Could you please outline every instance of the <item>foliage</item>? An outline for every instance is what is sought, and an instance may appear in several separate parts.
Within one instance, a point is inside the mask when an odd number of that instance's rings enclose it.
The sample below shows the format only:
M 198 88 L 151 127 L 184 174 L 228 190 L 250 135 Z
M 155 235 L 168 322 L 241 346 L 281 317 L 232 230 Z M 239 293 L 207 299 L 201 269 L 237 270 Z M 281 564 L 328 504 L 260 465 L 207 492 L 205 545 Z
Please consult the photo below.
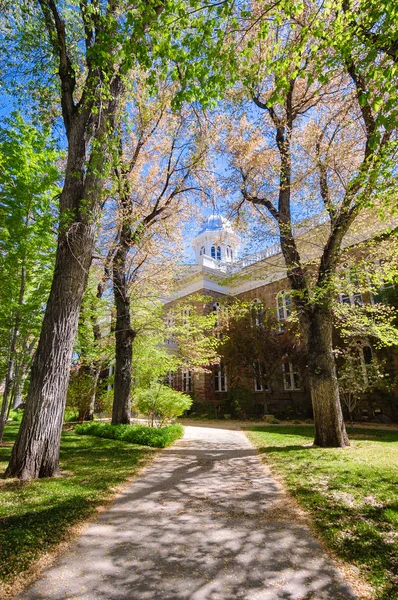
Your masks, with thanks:
M 20 423 L 22 419 L 23 415 L 23 410 L 19 409 L 20 410 L 15 410 L 11 409 L 9 415 L 9 420 L 10 418 L 13 422 Z
M 59 155 L 47 131 L 41 131 L 26 123 L 19 114 L 15 113 L 5 120 L 0 130 L 0 268 L 2 276 L 2 284 L 0 290 L 0 376 L 4 377 L 10 349 L 10 339 L 17 319 L 16 361 L 20 371 L 26 372 L 31 360 L 40 330 L 44 305 L 48 296 L 54 260 L 55 240 L 54 230 L 56 214 L 53 202 L 59 191 L 57 184 L 59 173 L 56 163 Z
M 47 555 L 62 541 L 69 541 L 74 526 L 95 514 L 97 507 L 102 505 L 113 497 L 117 486 L 136 473 L 139 467 L 151 460 L 155 453 L 153 449 L 136 446 L 119 441 L 94 438 L 83 438 L 70 431 L 63 431 L 61 443 L 61 469 L 65 476 L 20 483 L 15 480 L 0 480 L 0 511 L 1 517 L 0 540 L 1 556 L 0 565 L 0 580 L 7 591 L 15 592 L 12 587 L 13 582 L 28 570 L 36 560 Z M 10 445 L 5 445 L 0 448 L 1 472 L 5 469 L 11 450 Z M 5 432 L 5 440 L 9 443 L 15 439 L 18 427 L 12 424 L 7 424 Z
M 173 419 L 181 415 L 192 406 L 192 398 L 189 396 L 160 383 L 153 383 L 147 388 L 139 388 L 135 389 L 133 397 L 133 406 L 137 409 L 139 413 L 151 418 L 153 423 L 154 418 L 158 418 L 162 423 L 168 420 Z
M 75 428 L 76 433 L 80 435 L 90 435 L 110 439 L 115 439 L 133 444 L 161 448 L 167 447 L 183 435 L 183 427 L 179 424 L 175 424 L 165 427 L 155 428 L 143 425 L 111 425 L 110 423 L 98 422 L 92 422 L 79 425 Z
M 78 418 L 82 418 L 88 414 L 89 414 L 93 396 L 95 392 L 94 388 L 95 384 L 94 380 L 91 374 L 82 370 L 73 370 L 70 377 L 67 394 L 66 408 L 71 411 L 77 413 Z
M 310 445 L 313 438 L 313 428 L 306 426 L 280 426 L 275 428 L 259 427 L 250 428 L 248 435 L 277 474 L 281 475 L 290 492 L 305 509 L 309 510 L 320 534 L 336 556 L 358 567 L 363 582 L 372 584 L 373 589 L 372 600 L 388 600 L 394 597 L 396 589 L 395 568 L 397 545 L 398 521 L 396 507 L 396 481 L 398 473 L 395 459 L 398 441 L 398 432 L 393 430 L 359 429 L 350 436 L 352 444 L 343 451 L 339 449 L 321 449 Z

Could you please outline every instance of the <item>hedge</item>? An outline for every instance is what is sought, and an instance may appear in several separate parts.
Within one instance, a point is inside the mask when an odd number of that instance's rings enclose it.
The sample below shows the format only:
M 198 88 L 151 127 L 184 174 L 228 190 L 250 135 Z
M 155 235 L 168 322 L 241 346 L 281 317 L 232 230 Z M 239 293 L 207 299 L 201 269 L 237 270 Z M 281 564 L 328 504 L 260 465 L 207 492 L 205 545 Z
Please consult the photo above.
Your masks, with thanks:
M 115 439 L 130 443 L 147 446 L 162 448 L 169 446 L 176 440 L 182 437 L 183 433 L 183 427 L 179 424 L 174 424 L 169 426 L 156 428 L 143 425 L 112 425 L 108 423 L 92 421 L 76 426 L 75 430 L 77 434 L 84 435 L 90 435 L 103 438 Z

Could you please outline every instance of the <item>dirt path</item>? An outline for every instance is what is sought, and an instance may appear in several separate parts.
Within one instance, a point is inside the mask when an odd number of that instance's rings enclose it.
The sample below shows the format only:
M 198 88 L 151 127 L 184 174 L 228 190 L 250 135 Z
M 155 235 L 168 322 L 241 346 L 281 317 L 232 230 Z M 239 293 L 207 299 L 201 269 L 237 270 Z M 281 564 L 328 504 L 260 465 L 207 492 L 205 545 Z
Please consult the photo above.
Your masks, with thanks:
M 187 426 L 184 439 L 162 453 L 142 475 L 85 532 L 71 549 L 30 588 L 17 597 L 26 600 L 290 600 L 296 599 L 335 600 L 352 599 L 354 595 L 299 517 L 290 506 L 284 494 L 268 472 L 241 431 Z

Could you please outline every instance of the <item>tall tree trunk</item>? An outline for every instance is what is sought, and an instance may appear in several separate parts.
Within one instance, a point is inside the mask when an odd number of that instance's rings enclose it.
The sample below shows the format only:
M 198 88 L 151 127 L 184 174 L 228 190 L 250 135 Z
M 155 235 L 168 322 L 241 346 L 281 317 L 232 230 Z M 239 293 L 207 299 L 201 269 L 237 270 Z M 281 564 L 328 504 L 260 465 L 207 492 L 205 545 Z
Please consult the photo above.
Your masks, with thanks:
M 116 313 L 116 329 L 115 333 L 116 341 L 116 354 L 114 382 L 114 397 L 112 415 L 112 425 L 130 423 L 131 414 L 130 407 L 131 382 L 132 360 L 133 342 L 135 334 L 131 327 L 130 302 L 129 292 L 126 277 L 126 264 L 129 242 L 129 228 L 126 224 L 122 229 L 120 246 L 115 256 L 113 267 L 113 285 Z
M 14 446 L 10 462 L 6 471 L 6 476 L 24 479 L 53 476 L 59 474 L 59 450 L 73 345 L 78 323 L 79 312 L 91 262 L 94 240 L 95 222 L 88 224 L 75 222 L 59 235 L 54 276 L 37 349 L 32 366 L 30 386 L 19 434 Z
M 332 336 L 333 327 L 330 309 L 318 307 L 314 307 L 308 318 L 308 361 L 311 396 L 314 414 L 315 432 L 314 444 L 321 447 L 346 447 L 349 443 L 342 414 L 335 361 L 333 353 Z

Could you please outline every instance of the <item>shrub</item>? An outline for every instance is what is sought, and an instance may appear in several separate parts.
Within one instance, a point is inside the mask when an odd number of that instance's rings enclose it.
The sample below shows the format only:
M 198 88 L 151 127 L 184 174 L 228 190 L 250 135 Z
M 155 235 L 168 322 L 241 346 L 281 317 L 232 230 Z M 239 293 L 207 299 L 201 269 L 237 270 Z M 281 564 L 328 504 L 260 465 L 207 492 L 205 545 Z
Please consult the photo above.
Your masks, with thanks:
M 271 418 L 267 419 L 267 422 L 271 424 L 279 424 L 280 422 L 280 420 L 276 418 Z
M 168 419 L 172 419 L 180 416 L 183 412 L 191 407 L 192 401 L 191 397 L 162 384 L 156 383 L 147 388 L 139 388 L 135 390 L 133 400 L 133 405 L 140 413 L 154 419 L 156 416 L 162 422 Z
M 301 421 L 297 419 L 295 419 L 291 422 L 294 424 L 301 424 Z
M 162 448 L 169 446 L 183 435 L 183 427 L 179 424 L 175 424 L 165 427 L 155 428 L 143 425 L 113 425 L 109 423 L 99 422 L 89 422 L 76 426 L 75 431 L 81 435 L 90 435 L 103 438 L 115 439 L 130 443 L 147 446 Z
M 20 423 L 22 420 L 23 414 L 23 410 L 21 409 L 11 409 L 10 411 L 9 418 L 16 422 Z

